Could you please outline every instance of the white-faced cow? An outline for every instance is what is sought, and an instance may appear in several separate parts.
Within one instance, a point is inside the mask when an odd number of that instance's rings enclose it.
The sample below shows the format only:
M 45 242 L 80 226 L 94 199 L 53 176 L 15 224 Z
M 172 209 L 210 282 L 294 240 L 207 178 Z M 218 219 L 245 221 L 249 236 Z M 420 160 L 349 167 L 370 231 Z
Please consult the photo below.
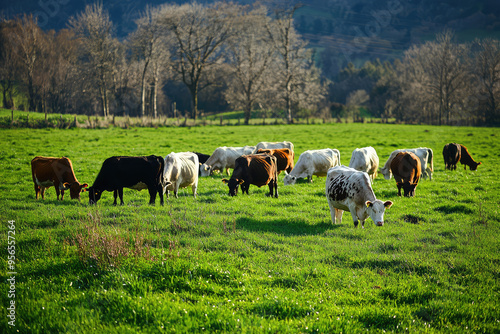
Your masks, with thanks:
M 240 185 L 243 193 L 249 194 L 248 190 L 251 184 L 261 187 L 265 185 L 269 185 L 269 192 L 268 196 L 274 197 L 278 197 L 277 183 L 278 177 L 276 159 L 275 157 L 267 154 L 252 154 L 248 155 L 243 155 L 237 159 L 233 173 L 229 180 L 225 179 L 221 180 L 229 186 L 229 196 L 236 196 Z
M 307 177 L 309 182 L 312 182 L 312 175 L 321 176 L 326 176 L 329 168 L 340 165 L 340 152 L 336 149 L 326 148 L 328 149 L 308 150 L 302 153 L 292 171 L 284 177 L 284 185 L 290 185 L 295 184 L 298 179 Z
M 259 149 L 256 154 L 265 153 L 276 157 L 277 161 L 278 174 L 285 170 L 286 173 L 290 173 L 294 166 L 294 156 L 293 151 L 287 148 L 280 149 Z
M 357 148 L 353 151 L 349 165 L 349 167 L 356 169 L 356 170 L 368 173 L 373 184 L 373 182 L 377 175 L 377 171 L 379 166 L 379 159 L 377 153 L 373 147 L 369 146 L 369 147 L 360 148 L 362 149 Z
M 255 146 L 233 147 L 217 147 L 212 154 L 205 163 L 200 166 L 200 175 L 202 177 L 211 175 L 214 170 L 218 170 L 222 172 L 225 168 L 227 176 L 229 173 L 229 168 L 234 169 L 235 164 L 235 160 L 240 156 L 253 153 L 255 149 Z
M 197 154 L 190 152 L 186 152 L 176 153 L 172 152 L 163 159 L 165 160 L 164 173 L 163 191 L 169 198 L 169 191 L 173 191 L 176 198 L 178 197 L 178 192 L 179 188 L 192 187 L 193 196 L 196 197 L 197 193 L 198 182 L 199 162 Z
M 402 149 L 394 150 L 384 165 L 384 166 L 380 171 L 384 176 L 385 180 L 391 180 L 392 174 L 390 167 L 392 161 L 397 154 L 401 152 L 410 152 L 415 154 L 420 159 L 421 165 L 422 175 L 425 179 L 428 176 L 430 180 L 432 180 L 433 166 L 433 153 L 432 149 L 424 147 L 419 148 L 411 149 Z
M 89 195 L 89 204 L 96 204 L 101 197 L 103 191 L 114 191 L 114 205 L 117 205 L 117 196 L 120 196 L 121 205 L 123 205 L 123 188 L 128 188 L 137 190 L 148 189 L 150 196 L 150 204 L 155 204 L 156 195 L 158 192 L 160 198 L 160 202 L 163 206 L 163 183 L 164 160 L 161 156 L 150 155 L 152 156 L 134 157 L 122 156 L 110 157 L 103 162 L 101 169 L 93 185 L 88 189 Z
M 376 199 L 367 173 L 358 171 L 352 168 L 344 166 L 337 166 L 329 169 L 326 181 L 326 195 L 329 205 L 332 223 L 341 223 L 343 211 L 350 211 L 354 222 L 354 226 L 357 227 L 360 220 L 363 229 L 365 220 L 369 217 L 372 219 L 376 226 L 383 226 L 384 222 L 384 215 L 386 208 L 390 208 L 393 203 L 390 201 L 383 201 Z
M 73 169 L 72 162 L 67 157 L 58 158 L 37 156 L 31 160 L 32 177 L 34 184 L 36 199 L 38 199 L 40 194 L 44 200 L 45 190 L 54 185 L 57 196 L 57 200 L 59 200 L 59 194 L 61 194 L 61 200 L 63 200 L 65 190 L 69 190 L 71 199 L 80 199 L 80 193 L 84 191 L 88 184 L 81 184 L 76 178 Z

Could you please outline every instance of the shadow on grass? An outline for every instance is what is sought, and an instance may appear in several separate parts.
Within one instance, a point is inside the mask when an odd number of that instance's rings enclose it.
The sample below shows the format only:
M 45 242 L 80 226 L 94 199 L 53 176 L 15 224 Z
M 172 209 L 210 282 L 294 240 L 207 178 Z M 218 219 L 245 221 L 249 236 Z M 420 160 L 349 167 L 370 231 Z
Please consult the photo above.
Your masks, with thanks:
M 443 205 L 445 206 L 436 207 L 435 210 L 439 212 L 441 212 L 445 214 L 452 214 L 456 213 L 461 214 L 470 214 L 474 213 L 474 211 L 464 205 Z
M 271 232 L 286 236 L 309 235 L 315 235 L 322 234 L 331 229 L 336 229 L 342 227 L 339 225 L 333 225 L 329 222 L 327 222 L 316 224 L 310 224 L 303 220 L 299 220 L 289 221 L 281 219 L 278 219 L 263 221 L 247 217 L 241 217 L 236 219 L 236 224 L 237 228 L 246 230 L 252 232 Z

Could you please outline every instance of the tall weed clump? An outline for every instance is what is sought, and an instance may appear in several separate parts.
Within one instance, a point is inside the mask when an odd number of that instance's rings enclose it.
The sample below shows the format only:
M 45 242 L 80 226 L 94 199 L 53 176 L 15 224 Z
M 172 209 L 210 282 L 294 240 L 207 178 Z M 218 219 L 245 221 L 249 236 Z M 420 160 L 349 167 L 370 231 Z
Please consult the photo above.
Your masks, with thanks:
M 136 229 L 135 234 L 128 238 L 126 236 L 118 234 L 118 230 L 108 231 L 103 228 L 99 211 L 94 214 L 89 213 L 83 227 L 83 231 L 75 233 L 73 237 L 74 245 L 76 245 L 78 257 L 84 266 L 94 266 L 101 270 L 116 268 L 120 266 L 126 259 L 131 258 L 139 259 L 140 258 L 151 259 L 150 248 L 146 242 L 143 234 Z

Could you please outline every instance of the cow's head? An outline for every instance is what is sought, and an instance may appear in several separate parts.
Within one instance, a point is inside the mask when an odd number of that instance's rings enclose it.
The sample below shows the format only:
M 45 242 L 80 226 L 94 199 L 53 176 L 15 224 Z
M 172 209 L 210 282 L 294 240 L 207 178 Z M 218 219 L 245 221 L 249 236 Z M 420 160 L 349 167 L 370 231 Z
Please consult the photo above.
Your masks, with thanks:
M 76 199 L 80 200 L 80 194 L 81 192 L 85 192 L 87 187 L 88 187 L 88 184 L 84 183 L 85 184 L 81 184 L 77 181 L 70 184 L 71 183 L 66 182 L 63 184 L 64 188 L 62 189 L 66 190 L 70 190 L 70 195 L 71 199 Z
M 170 190 L 172 191 L 175 189 L 171 186 L 174 184 L 170 181 L 164 180 L 162 185 L 163 189 L 163 194 L 167 193 L 166 192 L 166 190 Z
M 387 209 L 392 206 L 393 202 L 389 201 L 383 202 L 380 200 L 376 199 L 376 200 L 372 202 L 370 201 L 366 201 L 367 211 L 368 215 L 371 217 L 374 222 L 376 226 L 383 226 L 384 222 L 384 214 L 386 207 Z
M 239 185 L 243 184 L 245 180 L 232 178 L 230 180 L 224 179 L 222 179 L 222 182 L 228 185 L 229 189 L 229 195 L 232 196 L 236 196 L 237 194 Z
M 89 204 L 91 205 L 96 204 L 99 199 L 100 199 L 102 192 L 103 191 L 97 190 L 93 187 L 89 187 L 87 190 L 87 191 L 89 194 Z
M 392 170 L 391 172 L 390 168 L 382 168 L 381 170 L 380 168 L 380 173 L 383 174 L 383 175 L 386 180 L 390 180 L 392 177 Z
M 283 180 L 285 186 L 290 185 L 292 185 L 296 183 L 297 178 L 295 176 L 291 176 L 289 173 L 287 176 L 286 174 Z
M 209 176 L 211 175 L 213 170 L 212 166 L 206 165 L 207 164 L 202 164 L 200 167 L 200 176 Z
M 474 171 L 478 169 L 476 168 L 483 163 L 479 162 L 476 162 L 474 161 L 470 164 L 469 168 L 470 166 L 470 170 Z

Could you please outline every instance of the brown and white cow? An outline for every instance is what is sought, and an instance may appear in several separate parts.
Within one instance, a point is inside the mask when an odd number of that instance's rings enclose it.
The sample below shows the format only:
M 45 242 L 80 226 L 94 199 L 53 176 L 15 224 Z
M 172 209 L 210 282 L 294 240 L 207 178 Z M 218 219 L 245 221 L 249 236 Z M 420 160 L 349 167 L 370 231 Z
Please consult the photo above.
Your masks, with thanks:
M 476 162 L 472 157 L 465 146 L 460 144 L 457 145 L 460 145 L 461 151 L 460 159 L 460 163 L 464 165 L 464 170 L 466 170 L 466 167 L 469 166 L 470 170 L 475 171 L 473 170 L 477 170 L 477 167 L 483 163 L 479 162 Z
M 326 181 L 326 195 L 330 209 L 332 223 L 341 223 L 343 212 L 348 210 L 351 214 L 354 222 L 354 227 L 358 227 L 359 220 L 363 229 L 365 220 L 369 217 L 371 217 L 376 226 L 383 226 L 385 209 L 391 207 L 393 203 L 389 201 L 384 202 L 376 198 L 371 185 L 368 174 L 345 166 L 337 166 L 329 169 Z
M 256 154 L 264 153 L 275 156 L 277 160 L 278 175 L 281 171 L 285 171 L 287 174 L 290 173 L 294 166 L 294 155 L 293 151 L 287 148 L 280 149 L 259 149 Z
M 413 197 L 421 175 L 421 163 L 419 157 L 413 153 L 409 152 L 399 152 L 394 158 L 391 163 L 391 171 L 396 181 L 398 189 L 398 196 L 401 196 L 401 188 L 403 188 L 405 197 Z
M 425 147 L 419 147 L 421 148 L 407 149 L 399 149 L 395 150 L 391 153 L 389 157 L 380 171 L 384 176 L 385 180 L 391 180 L 392 174 L 390 168 L 391 163 L 393 159 L 398 153 L 403 152 L 411 152 L 415 154 L 420 159 L 422 172 L 422 175 L 425 179 L 428 175 L 430 180 L 432 180 L 432 174 L 434 170 L 433 165 L 433 149 Z
M 445 164 L 445 169 L 454 170 L 456 170 L 457 164 L 460 160 L 461 156 L 461 145 L 459 144 L 453 143 L 449 143 L 444 146 L 443 151 L 443 157 Z
M 89 185 L 85 183 L 83 185 L 76 179 L 71 160 L 65 157 L 60 158 L 36 156 L 31 162 L 32 176 L 36 195 L 36 199 L 38 199 L 40 194 L 44 200 L 45 189 L 54 186 L 56 190 L 57 200 L 59 200 L 59 194 L 61 194 L 61 200 L 63 200 L 65 190 L 69 190 L 71 199 L 80 199 L 80 193 Z
M 269 186 L 269 196 L 278 198 L 277 182 L 278 178 L 276 157 L 266 154 L 250 154 L 248 155 L 244 155 L 236 159 L 233 174 L 229 180 L 225 179 L 221 180 L 229 186 L 229 196 L 237 196 L 238 187 L 241 185 L 242 192 L 249 194 L 248 190 L 251 184 L 261 187 L 265 185 Z

